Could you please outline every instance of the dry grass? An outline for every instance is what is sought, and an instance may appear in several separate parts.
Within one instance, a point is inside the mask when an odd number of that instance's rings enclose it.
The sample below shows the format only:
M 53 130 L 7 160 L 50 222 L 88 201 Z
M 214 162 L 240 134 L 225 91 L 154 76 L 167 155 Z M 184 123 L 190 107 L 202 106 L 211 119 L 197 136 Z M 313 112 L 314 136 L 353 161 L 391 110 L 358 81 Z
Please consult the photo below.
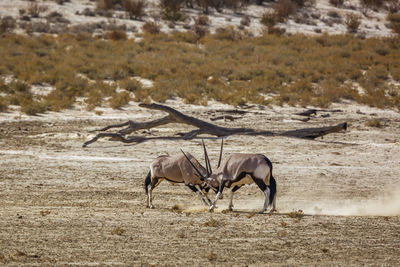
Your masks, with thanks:
M 207 227 L 219 227 L 224 225 L 224 223 L 220 221 L 213 219 L 215 218 L 210 217 L 210 219 L 204 223 L 203 222 L 202 226 Z
M 347 27 L 348 32 L 351 33 L 355 33 L 357 32 L 359 27 L 361 23 L 361 17 L 358 15 L 351 13 L 349 14 L 347 14 L 346 18 L 345 23 Z
M 365 125 L 369 127 L 381 128 L 382 126 L 382 125 L 379 119 L 375 118 L 373 119 L 371 119 L 366 122 Z
M 117 227 L 115 228 L 111 231 L 112 236 L 113 235 L 123 235 L 126 231 L 126 230 L 120 227 Z
M 146 5 L 146 1 L 142 0 L 123 0 L 122 3 L 124 9 L 129 17 L 132 19 L 140 20 L 142 17 L 146 15 L 145 11 Z
M 389 13 L 386 19 L 390 21 L 390 25 L 393 32 L 399 35 L 400 35 L 400 11 L 396 13 Z
M 288 215 L 290 218 L 297 219 L 299 222 L 304 216 L 304 214 L 302 210 L 297 210 L 299 211 L 295 211 L 288 213 Z
M 122 39 L 117 41 L 96 39 L 86 34 L 71 35 L 27 37 L 10 35 L 0 39 L 0 75 L 11 75 L 17 79 L 9 84 L 0 85 L 3 99 L 9 104 L 21 105 L 24 99 L 34 99 L 41 102 L 49 110 L 60 110 L 73 106 L 77 97 L 85 97 L 89 110 L 102 105 L 105 97 L 111 97 L 113 107 L 120 107 L 129 101 L 127 94 L 116 94 L 116 86 L 135 94 L 135 101 L 165 101 L 173 97 L 181 97 L 186 103 L 205 104 L 211 99 L 234 105 L 242 105 L 247 103 L 268 104 L 309 105 L 327 107 L 332 103 L 347 99 L 377 107 L 388 107 L 399 108 L 399 95 L 396 88 L 390 85 L 390 78 L 400 82 L 400 47 L 394 38 L 371 38 L 363 40 L 349 35 L 330 36 L 326 35 L 315 37 L 299 35 L 285 36 L 267 35 L 259 37 L 248 37 L 245 33 L 232 28 L 223 28 L 216 34 L 207 34 L 199 39 L 194 33 L 160 34 L 145 34 L 140 42 Z M 45 83 L 54 86 L 55 90 L 41 99 L 36 99 L 29 89 L 31 85 Z M 140 83 L 133 79 L 134 75 L 154 81 L 154 86 L 150 88 L 143 88 Z M 353 83 L 359 83 L 366 93 L 360 97 Z M 266 101 L 262 95 L 273 93 L 274 97 Z M 112 84 L 103 83 L 104 79 L 116 81 Z M 93 85 L 88 79 L 96 81 Z M 201 47 L 191 44 L 200 43 Z
M 0 97 L 0 112 L 4 112 L 8 110 L 8 102 L 2 97 Z

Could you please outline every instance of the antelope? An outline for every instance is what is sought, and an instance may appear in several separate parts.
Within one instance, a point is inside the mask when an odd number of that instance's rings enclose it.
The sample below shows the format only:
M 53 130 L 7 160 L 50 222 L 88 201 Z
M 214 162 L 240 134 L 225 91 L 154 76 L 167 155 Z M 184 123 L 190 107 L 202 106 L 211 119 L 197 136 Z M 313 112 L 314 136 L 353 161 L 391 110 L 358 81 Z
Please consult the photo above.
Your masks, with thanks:
M 231 193 L 228 209 L 232 211 L 233 205 L 233 193 L 246 184 L 256 183 L 259 188 L 263 191 L 265 198 L 263 209 L 258 213 L 264 213 L 269 205 L 273 205 L 270 212 L 276 211 L 276 182 L 272 174 L 272 163 L 264 154 L 244 154 L 238 153 L 230 155 L 221 163 L 223 140 L 222 140 L 221 145 L 220 156 L 216 172 L 212 173 L 211 166 L 207 176 L 203 175 L 190 160 L 186 153 L 182 149 L 181 151 L 194 169 L 199 175 L 201 180 L 205 181 L 205 183 L 213 188 L 218 190 L 215 200 L 211 204 L 208 211 L 213 211 L 219 198 L 225 187 L 232 188 Z M 209 165 L 209 160 L 204 143 L 203 144 L 206 161 Z
M 194 192 L 200 195 L 202 202 L 206 205 L 210 205 L 211 201 L 207 195 L 208 190 L 211 188 L 207 186 L 203 187 L 204 183 L 200 177 L 209 176 L 208 169 L 207 170 L 190 154 L 188 152 L 186 156 L 181 155 L 169 156 L 160 156 L 153 160 L 150 166 L 150 170 L 146 176 L 144 185 L 147 198 L 147 207 L 154 208 L 152 201 L 152 192 L 164 179 L 174 184 L 177 183 L 183 183 L 187 186 Z M 195 171 L 191 166 L 197 166 Z

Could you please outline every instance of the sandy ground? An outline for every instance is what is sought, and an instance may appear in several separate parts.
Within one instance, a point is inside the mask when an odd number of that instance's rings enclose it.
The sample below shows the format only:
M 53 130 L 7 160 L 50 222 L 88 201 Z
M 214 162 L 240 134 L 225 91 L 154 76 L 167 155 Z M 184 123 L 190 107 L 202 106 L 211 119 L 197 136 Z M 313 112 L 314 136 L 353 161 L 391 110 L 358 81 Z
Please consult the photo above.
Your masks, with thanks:
M 279 194 L 277 201 L 279 214 L 253 214 L 263 207 L 263 194 L 254 184 L 240 189 L 234 198 L 235 212 L 226 212 L 229 190 L 225 191 L 225 198 L 219 201 L 217 211 L 209 214 L 196 195 L 183 185 L 171 185 L 164 181 L 154 191 L 156 209 L 146 209 L 143 183 L 151 160 L 158 155 L 166 153 L 178 153 L 181 147 L 202 159 L 200 140 L 186 141 L 156 141 L 133 145 L 101 140 L 84 149 L 81 144 L 93 136 L 92 130 L 130 118 L 141 121 L 163 116 L 161 112 L 142 109 L 133 103 L 122 110 L 114 111 L 106 108 L 102 117 L 79 110 L 70 110 L 31 117 L 12 112 L 0 115 L 0 264 L 21 265 L 89 265 L 93 264 L 110 265 L 252 265 L 323 266 L 342 265 L 351 266 L 370 265 L 397 266 L 400 259 L 400 135 L 400 116 L 397 112 L 344 104 L 333 106 L 344 111 L 336 113 L 320 112 L 307 123 L 299 121 L 294 113 L 303 109 L 284 107 L 262 108 L 254 106 L 249 112 L 233 122 L 216 121 L 219 125 L 244 126 L 271 130 L 277 132 L 297 128 L 330 125 L 347 121 L 350 125 L 348 132 L 328 135 L 322 140 L 311 141 L 280 137 L 250 137 L 233 136 L 226 139 L 224 154 L 239 152 L 261 152 L 268 156 L 273 163 Z M 188 114 L 207 120 L 210 116 L 225 114 L 216 110 L 233 108 L 216 104 L 205 107 L 186 105 L 171 100 L 168 104 Z M 177 132 L 191 130 L 185 125 L 173 124 L 142 133 L 146 135 L 172 135 Z M 211 157 L 216 165 L 220 140 L 206 140 Z M 372 118 L 380 118 L 383 128 L 366 127 L 364 123 Z M 306 216 L 290 216 L 286 213 L 301 210 Z M 322 118 L 325 113 L 331 117 Z

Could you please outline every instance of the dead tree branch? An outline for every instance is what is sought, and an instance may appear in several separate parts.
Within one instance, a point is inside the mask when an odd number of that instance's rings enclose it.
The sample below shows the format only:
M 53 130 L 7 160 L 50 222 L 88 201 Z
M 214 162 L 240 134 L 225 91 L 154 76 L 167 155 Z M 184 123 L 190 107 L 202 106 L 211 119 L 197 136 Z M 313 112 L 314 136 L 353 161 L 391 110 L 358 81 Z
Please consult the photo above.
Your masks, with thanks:
M 218 137 L 225 137 L 238 134 L 240 135 L 259 136 L 274 136 L 278 135 L 283 136 L 307 139 L 314 139 L 330 133 L 338 132 L 347 129 L 347 123 L 343 123 L 333 126 L 314 128 L 310 128 L 288 131 L 281 133 L 274 133 L 270 131 L 261 131 L 249 128 L 232 128 L 222 127 L 184 114 L 170 107 L 163 105 L 152 103 L 154 104 L 141 104 L 138 106 L 150 109 L 163 111 L 169 114 L 169 115 L 159 119 L 141 123 L 130 121 L 120 124 L 110 125 L 99 130 L 99 131 L 103 132 L 98 134 L 93 138 L 83 144 L 83 148 L 101 138 L 110 138 L 111 141 L 119 141 L 125 143 L 139 143 L 151 140 L 161 139 L 166 140 L 185 140 L 192 139 L 201 134 L 207 134 Z M 162 125 L 168 124 L 169 123 L 181 123 L 193 126 L 198 129 L 183 133 L 179 133 L 174 137 L 148 137 L 136 136 L 124 137 L 127 135 L 135 131 L 143 129 L 148 129 Z M 113 128 L 124 127 L 125 126 L 129 126 L 115 133 L 107 133 L 103 131 Z

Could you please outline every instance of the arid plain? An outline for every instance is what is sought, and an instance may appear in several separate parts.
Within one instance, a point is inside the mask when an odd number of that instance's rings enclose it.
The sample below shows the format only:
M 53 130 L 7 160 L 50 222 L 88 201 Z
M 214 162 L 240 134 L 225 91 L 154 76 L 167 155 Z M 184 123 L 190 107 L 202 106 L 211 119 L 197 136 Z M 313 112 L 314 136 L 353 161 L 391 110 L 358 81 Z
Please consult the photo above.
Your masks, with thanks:
M 248 265 L 345 266 L 376 265 L 396 266 L 400 259 L 400 184 L 400 121 L 398 112 L 369 108 L 351 103 L 332 106 L 342 112 L 319 112 L 307 122 L 298 121 L 303 117 L 294 114 L 302 108 L 251 106 L 234 121 L 217 120 L 212 123 L 230 127 L 243 126 L 279 132 L 293 129 L 331 125 L 347 121 L 349 125 L 347 132 L 326 135 L 323 139 L 313 141 L 283 137 L 259 137 L 231 136 L 225 140 L 224 155 L 239 152 L 251 152 L 264 153 L 273 162 L 274 174 L 278 184 L 277 214 L 255 214 L 263 205 L 263 194 L 254 184 L 239 190 L 234 199 L 234 212 L 226 212 L 229 190 L 225 190 L 225 199 L 218 201 L 218 209 L 213 213 L 209 213 L 196 195 L 183 185 L 172 185 L 164 181 L 154 191 L 154 209 L 145 208 L 144 179 L 152 159 L 159 155 L 180 153 L 179 149 L 184 148 L 203 162 L 202 147 L 199 139 L 188 141 L 151 141 L 135 145 L 101 140 L 82 149 L 82 143 L 94 136 L 93 130 L 126 120 L 145 121 L 164 116 L 162 112 L 143 109 L 132 103 L 122 110 L 106 109 L 101 116 L 75 109 L 35 116 L 27 116 L 12 112 L 1 114 L 0 141 L 0 263 L 15 265 L 92 265 Z M 229 114 L 225 111 L 233 108 L 213 103 L 207 107 L 187 105 L 170 100 L 167 104 L 187 114 L 208 121 L 212 117 Z M 149 136 L 172 136 L 178 132 L 190 130 L 187 125 L 171 124 L 134 134 Z M 214 169 L 218 158 L 220 140 L 206 139 Z M 381 128 L 366 126 L 371 119 L 379 119 Z

